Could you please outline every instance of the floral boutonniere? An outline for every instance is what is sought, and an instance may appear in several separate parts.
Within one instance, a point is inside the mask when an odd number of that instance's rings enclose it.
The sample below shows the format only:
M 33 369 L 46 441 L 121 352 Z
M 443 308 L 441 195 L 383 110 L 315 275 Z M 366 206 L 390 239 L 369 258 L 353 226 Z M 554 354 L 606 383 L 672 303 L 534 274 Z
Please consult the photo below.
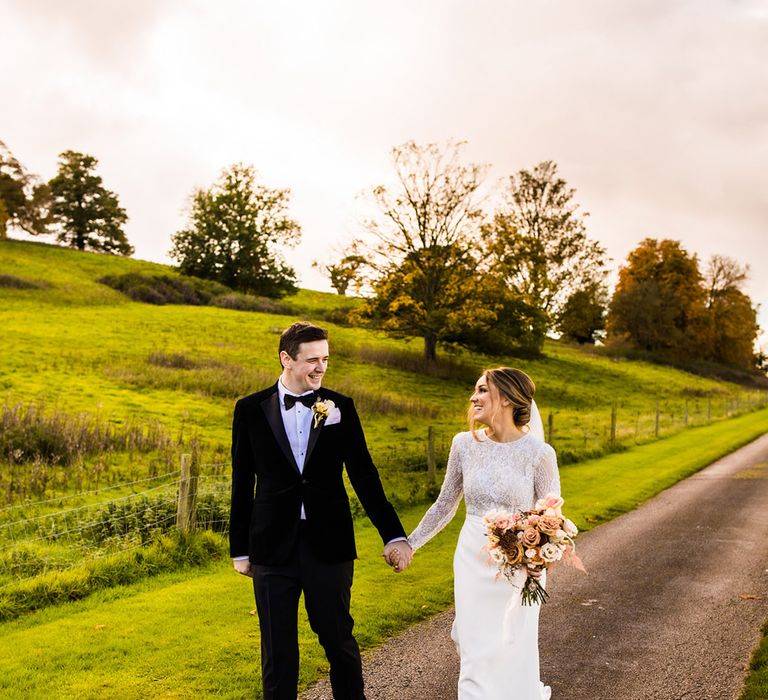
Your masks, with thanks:
M 318 428 L 320 422 L 328 418 L 331 412 L 335 408 L 335 404 L 331 399 L 323 400 L 318 399 L 312 406 L 312 410 L 314 417 L 314 429 Z

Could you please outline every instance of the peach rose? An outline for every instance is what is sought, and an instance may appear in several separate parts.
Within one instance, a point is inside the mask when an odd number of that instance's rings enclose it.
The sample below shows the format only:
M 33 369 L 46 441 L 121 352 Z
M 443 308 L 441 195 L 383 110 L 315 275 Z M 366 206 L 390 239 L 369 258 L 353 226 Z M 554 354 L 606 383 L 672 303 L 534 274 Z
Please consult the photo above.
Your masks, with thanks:
M 516 543 L 509 543 L 506 553 L 506 559 L 508 564 L 512 566 L 519 564 L 523 558 L 524 550 L 523 546 L 519 543 L 515 542 Z
M 530 547 L 539 544 L 541 540 L 540 534 L 538 530 L 532 527 L 529 527 L 524 530 L 523 535 L 522 542 L 526 547 Z
M 562 524 L 562 519 L 554 515 L 543 515 L 539 521 L 539 529 L 547 535 L 554 535 L 560 528 Z

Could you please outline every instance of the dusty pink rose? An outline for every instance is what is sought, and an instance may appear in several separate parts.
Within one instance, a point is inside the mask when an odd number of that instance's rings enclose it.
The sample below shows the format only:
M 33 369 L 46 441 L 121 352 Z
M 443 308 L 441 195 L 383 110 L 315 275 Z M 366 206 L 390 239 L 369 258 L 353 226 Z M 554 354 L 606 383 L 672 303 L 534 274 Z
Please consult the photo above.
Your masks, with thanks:
M 561 508 L 564 502 L 562 497 L 550 493 L 543 498 L 538 500 L 536 503 L 536 509 L 543 509 L 546 511 L 550 509 L 554 510 L 556 515 L 561 515 Z
M 511 525 L 510 521 L 507 517 L 503 516 L 498 516 L 495 521 L 494 526 L 501 530 L 508 530 Z
M 527 519 L 527 525 L 534 526 L 539 522 L 539 516 L 535 514 L 531 514 Z

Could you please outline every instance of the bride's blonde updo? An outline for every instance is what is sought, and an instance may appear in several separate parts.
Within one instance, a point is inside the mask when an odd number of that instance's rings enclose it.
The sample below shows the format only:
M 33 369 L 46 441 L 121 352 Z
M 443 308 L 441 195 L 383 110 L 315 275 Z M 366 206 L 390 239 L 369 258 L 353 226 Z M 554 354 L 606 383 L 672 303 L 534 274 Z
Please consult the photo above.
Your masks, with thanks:
M 486 382 L 493 385 L 499 393 L 500 398 L 509 401 L 513 414 L 513 421 L 518 428 L 522 428 L 530 423 L 531 415 L 531 407 L 536 388 L 532 379 L 524 372 L 515 368 L 501 367 L 493 369 L 488 369 L 483 372 Z M 470 408 L 470 428 L 474 434 L 475 422 Z

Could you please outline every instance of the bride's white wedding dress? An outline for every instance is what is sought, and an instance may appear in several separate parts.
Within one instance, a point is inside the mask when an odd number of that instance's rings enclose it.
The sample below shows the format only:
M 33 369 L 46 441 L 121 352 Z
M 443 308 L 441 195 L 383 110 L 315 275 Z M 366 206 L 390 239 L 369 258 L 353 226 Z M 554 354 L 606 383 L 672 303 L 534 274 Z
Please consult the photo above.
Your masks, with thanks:
M 560 493 L 560 487 L 555 452 L 536 432 L 544 432 L 535 428 L 520 439 L 507 443 L 499 443 L 487 438 L 484 431 L 477 431 L 478 441 L 468 432 L 457 434 L 453 440 L 441 493 L 408 539 L 415 551 L 449 523 L 455 514 L 463 494 L 466 504 L 466 519 L 460 534 L 454 558 L 455 618 L 452 635 L 460 656 L 461 664 L 458 692 L 459 700 L 549 700 L 551 690 L 540 682 L 538 646 L 539 605 L 517 607 L 514 618 L 504 617 L 512 596 L 520 596 L 520 590 L 512 586 L 491 562 L 483 548 L 487 542 L 481 517 L 491 510 L 528 510 L 547 493 Z

